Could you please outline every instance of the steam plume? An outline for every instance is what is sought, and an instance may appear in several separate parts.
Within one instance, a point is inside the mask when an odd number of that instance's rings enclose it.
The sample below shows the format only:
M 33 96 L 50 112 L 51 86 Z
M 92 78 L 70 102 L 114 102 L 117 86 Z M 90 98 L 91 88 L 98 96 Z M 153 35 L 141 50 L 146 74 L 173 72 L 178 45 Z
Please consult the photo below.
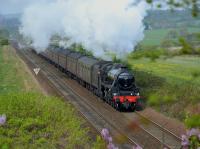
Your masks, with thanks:
M 20 32 L 25 36 L 30 37 L 33 41 L 33 46 L 39 50 L 44 49 L 48 46 L 51 36 L 55 34 L 68 38 L 68 44 L 77 43 L 75 44 L 80 44 L 86 49 L 92 51 L 95 56 L 101 57 L 105 57 L 106 52 L 116 53 L 117 57 L 120 58 L 124 56 L 127 53 L 131 52 L 137 44 L 138 42 L 142 40 L 144 36 L 143 31 L 144 31 L 143 20 L 145 16 L 147 8 L 147 4 L 144 2 L 137 2 L 137 0 L 70 0 L 56 0 L 50 3 L 35 4 L 30 6 L 25 9 L 22 19 L 22 26 Z

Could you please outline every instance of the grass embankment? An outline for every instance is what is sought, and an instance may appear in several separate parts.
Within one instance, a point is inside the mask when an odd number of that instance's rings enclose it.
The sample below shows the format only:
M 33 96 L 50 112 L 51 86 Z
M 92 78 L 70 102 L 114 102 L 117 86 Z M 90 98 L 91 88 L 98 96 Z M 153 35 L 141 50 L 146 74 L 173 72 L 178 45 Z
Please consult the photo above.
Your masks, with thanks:
M 0 47 L 0 114 L 6 114 L 7 118 L 6 124 L 0 127 L 0 148 L 102 148 L 104 145 L 103 141 L 99 138 L 95 143 L 88 135 L 89 128 L 86 128 L 84 120 L 77 116 L 76 111 L 68 104 L 64 102 L 60 99 L 55 97 L 49 97 L 43 95 L 40 88 L 36 81 L 32 78 L 25 65 L 17 56 L 15 52 L 8 46 L 4 46 L 4 48 Z
M 158 59 L 153 61 L 147 58 L 141 58 L 137 59 L 129 58 L 129 63 L 134 70 L 136 77 L 137 84 L 141 87 L 141 91 L 147 100 L 147 103 L 158 110 L 170 116 L 177 118 L 181 120 L 186 120 L 189 127 L 195 126 L 200 126 L 200 117 L 196 115 L 200 114 L 200 95 L 199 97 L 200 89 L 200 56 L 174 56 L 176 57 L 168 58 L 161 57 Z M 189 119 L 192 117 L 193 121 Z M 195 118 L 198 121 L 194 121 Z
M 3 94 L 13 92 L 22 92 L 27 91 L 36 92 L 40 92 L 40 88 L 36 81 L 33 80 L 31 76 L 31 73 L 29 73 L 25 66 L 22 62 L 17 56 L 14 50 L 10 49 L 12 48 L 8 46 L 4 46 L 4 48 L 0 47 L 0 94 Z

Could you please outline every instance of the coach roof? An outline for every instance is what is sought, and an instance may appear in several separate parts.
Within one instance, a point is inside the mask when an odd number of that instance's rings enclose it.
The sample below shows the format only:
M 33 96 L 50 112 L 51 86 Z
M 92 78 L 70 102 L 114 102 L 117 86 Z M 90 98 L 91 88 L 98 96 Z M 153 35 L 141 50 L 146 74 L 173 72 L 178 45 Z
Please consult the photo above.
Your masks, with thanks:
M 84 56 L 82 57 L 78 60 L 80 63 L 81 63 L 86 65 L 90 67 L 92 66 L 100 60 L 97 60 L 97 59 L 85 56 Z
M 78 59 L 80 57 L 85 55 L 83 55 L 77 52 L 73 52 L 71 53 L 67 56 L 75 59 Z
M 59 48 L 59 53 L 62 54 L 67 55 L 71 52 L 73 52 L 71 50 L 63 48 Z

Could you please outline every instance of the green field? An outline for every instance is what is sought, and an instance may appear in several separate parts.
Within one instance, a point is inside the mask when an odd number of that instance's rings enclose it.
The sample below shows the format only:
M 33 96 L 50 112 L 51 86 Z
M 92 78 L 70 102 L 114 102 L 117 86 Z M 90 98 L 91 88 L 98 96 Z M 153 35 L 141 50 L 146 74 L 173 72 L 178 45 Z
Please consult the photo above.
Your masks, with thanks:
M 146 103 L 167 115 L 183 120 L 186 118 L 189 113 L 193 115 L 199 114 L 200 102 L 199 104 L 200 98 L 199 94 L 200 92 L 200 56 L 178 56 L 167 59 L 161 56 L 158 60 L 153 61 L 147 58 L 143 58 L 137 59 L 129 58 L 129 63 L 134 71 L 136 78 L 137 84 L 140 86 L 142 95 L 144 96 L 147 101 Z M 159 106 L 162 105 L 162 108 Z
M 165 37 L 169 31 L 171 29 L 156 29 L 154 30 L 149 30 L 145 31 L 145 37 L 141 43 L 141 44 L 145 46 L 149 46 L 160 45 L 160 44 Z
M 169 29 L 157 29 L 149 30 L 145 31 L 145 37 L 141 43 L 141 45 L 146 46 L 159 46 L 165 38 L 169 32 L 171 30 L 175 30 L 179 31 L 180 30 L 179 28 L 175 29 L 176 28 L 171 29 L 171 28 Z M 189 33 L 193 33 L 200 32 L 200 28 L 187 28 L 187 30 Z
M 200 74 L 200 57 L 198 56 L 178 56 L 168 59 L 159 58 L 156 62 L 150 60 L 146 58 L 144 58 L 136 60 L 131 60 L 132 63 L 134 68 L 152 73 L 161 77 L 164 77 L 168 82 L 173 83 L 174 81 L 178 82 L 178 81 L 182 82 L 183 81 L 187 81 L 195 84 L 200 85 L 200 77 L 194 78 L 194 74 L 195 72 L 199 72 Z
M 6 46 L 2 47 L 0 45 L 0 116 L 5 114 L 7 118 L 6 123 L 3 125 L 0 124 L 0 148 L 4 149 L 15 148 L 21 148 L 19 149 L 28 148 L 105 148 L 104 143 L 100 137 L 98 136 L 96 141 L 88 135 L 89 131 L 89 127 L 86 127 L 86 122 L 82 118 L 77 115 L 77 111 L 69 104 L 63 101 L 59 98 L 46 96 L 42 94 L 42 92 L 38 85 L 30 75 L 27 70 L 27 69 L 20 59 L 19 59 L 14 51 L 10 46 Z

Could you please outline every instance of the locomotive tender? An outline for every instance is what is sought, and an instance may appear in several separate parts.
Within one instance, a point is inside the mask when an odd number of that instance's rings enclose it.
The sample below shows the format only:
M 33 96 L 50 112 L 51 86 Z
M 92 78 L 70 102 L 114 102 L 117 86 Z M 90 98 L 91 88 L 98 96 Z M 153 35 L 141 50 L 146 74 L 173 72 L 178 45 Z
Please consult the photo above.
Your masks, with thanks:
M 72 78 L 78 81 L 82 85 L 105 101 L 111 105 L 116 109 L 120 111 L 123 109 L 129 109 L 133 110 L 140 106 L 139 101 L 140 100 L 139 91 L 135 84 L 135 79 L 133 75 L 128 70 L 124 65 L 118 63 L 114 63 L 110 61 L 99 60 L 93 57 L 86 56 L 78 52 L 77 52 L 62 48 L 53 46 L 49 46 L 46 51 L 40 53 L 40 55 L 54 65 L 67 74 Z

